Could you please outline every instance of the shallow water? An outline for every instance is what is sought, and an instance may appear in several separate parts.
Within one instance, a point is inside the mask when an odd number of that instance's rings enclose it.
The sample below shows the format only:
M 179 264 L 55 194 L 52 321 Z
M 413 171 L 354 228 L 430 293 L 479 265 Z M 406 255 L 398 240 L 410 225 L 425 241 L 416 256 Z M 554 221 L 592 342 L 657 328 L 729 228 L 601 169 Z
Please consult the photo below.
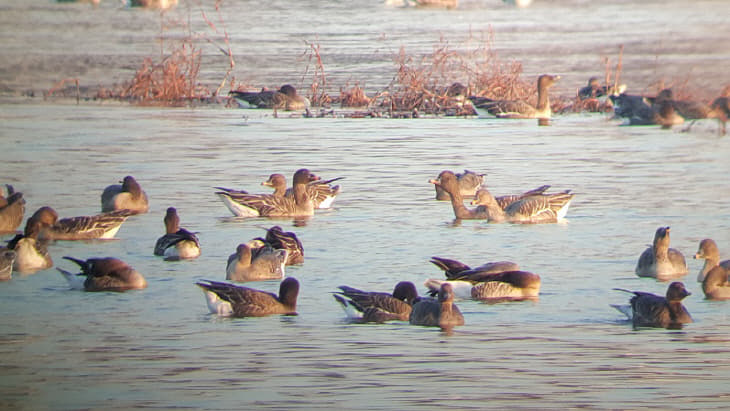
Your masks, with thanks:
M 148 278 L 148 289 L 120 294 L 72 292 L 54 268 L 0 283 L 2 319 L 0 391 L 4 408 L 127 408 L 131 407 L 232 409 L 249 408 L 306 409 L 325 407 L 368 409 L 450 406 L 461 408 L 641 408 L 722 408 L 727 404 L 726 381 L 730 377 L 728 303 L 706 301 L 695 278 L 701 263 L 690 259 L 702 237 L 713 237 L 724 252 L 730 243 L 730 217 L 725 199 L 716 194 L 727 189 L 727 138 L 716 137 L 714 123 L 700 122 L 690 134 L 647 127 L 620 127 L 599 114 L 557 117 L 550 127 L 537 127 L 533 121 L 500 121 L 478 118 L 401 120 L 277 119 L 252 110 L 180 109 L 55 105 L 1 105 L 4 177 L 26 195 L 28 212 L 50 204 L 63 216 L 97 213 L 102 188 L 133 172 L 152 199 L 151 213 L 131 218 L 110 242 L 58 242 L 49 248 L 58 267 L 72 268 L 62 257 L 120 256 Z M 274 221 L 298 234 L 305 246 L 306 262 L 286 271 L 301 281 L 298 316 L 223 320 L 209 314 L 195 280 L 225 278 L 225 259 L 240 243 L 260 235 L 273 221 L 235 219 L 213 194 L 215 185 L 255 189 L 272 171 L 290 173 L 304 165 L 325 178 L 343 176 L 343 191 L 332 210 L 320 212 L 297 228 L 290 219 Z M 467 323 L 448 336 L 436 329 L 397 324 L 348 325 L 330 293 L 342 284 L 386 292 L 402 279 L 417 283 L 442 274 L 427 261 L 433 255 L 456 258 L 470 265 L 508 258 L 544 278 L 539 301 L 491 305 L 472 301 L 459 301 Z M 435 201 L 433 187 L 426 182 L 443 170 L 466 168 L 487 173 L 487 183 L 494 194 L 511 193 L 543 184 L 577 193 L 565 223 L 527 226 L 465 221 L 455 226 L 449 203 Z M 628 295 L 611 289 L 617 287 L 664 293 L 667 284 L 634 276 L 634 264 L 660 224 L 672 226 L 672 245 L 687 255 L 691 272 L 683 279 L 692 293 L 685 303 L 696 322 L 679 331 L 633 329 L 609 304 L 626 303 Z M 165 262 L 151 254 L 156 238 L 163 233 L 162 217 L 167 206 L 177 206 L 184 226 L 199 233 L 204 254 L 195 261 Z M 276 292 L 276 281 L 249 284 Z
M 25 194 L 28 213 L 49 204 L 63 217 L 97 213 L 102 189 L 133 173 L 151 198 L 151 213 L 128 219 L 113 242 L 57 242 L 49 248 L 58 267 L 73 268 L 63 257 L 117 256 L 144 273 L 149 288 L 121 294 L 72 292 L 55 268 L 0 283 L 0 407 L 10 409 L 128 409 L 132 407 L 208 409 L 428 409 L 447 406 L 459 409 L 614 408 L 727 408 L 728 355 L 730 303 L 706 301 L 695 278 L 702 264 L 691 258 L 702 238 L 715 238 L 725 259 L 730 251 L 730 209 L 727 204 L 729 139 L 716 136 L 716 122 L 701 121 L 686 133 L 649 127 L 621 127 L 602 115 L 558 116 L 549 127 L 537 127 L 535 122 L 463 118 L 412 119 L 272 118 L 271 112 L 220 108 L 166 109 L 85 103 L 80 106 L 6 100 L 0 104 L 0 183 L 10 183 Z M 724 63 L 730 55 L 722 30 L 729 3 L 723 1 L 679 2 L 540 2 L 520 11 L 498 2 L 463 1 L 457 10 L 386 8 L 379 2 L 273 2 L 267 9 L 246 1 L 225 3 L 227 26 L 233 37 L 237 80 L 271 86 L 301 76 L 303 39 L 320 41 L 333 84 L 360 79 L 381 87 L 394 76 L 392 56 L 402 44 L 410 52 L 430 52 L 441 35 L 454 43 L 493 26 L 500 56 L 522 60 L 527 76 L 549 70 L 564 75 L 557 91 L 569 94 L 603 69 L 601 55 L 614 58 L 619 44 L 626 44 L 623 78 L 642 89 L 659 77 L 692 74 L 691 84 L 715 93 L 728 81 Z M 26 89 L 45 90 L 61 78 L 78 77 L 85 86 L 128 80 L 144 56 L 158 52 L 159 15 L 152 11 L 119 9 L 113 1 L 98 7 L 42 1 L 1 3 L 0 86 L 12 96 Z M 508 259 L 543 277 L 539 301 L 496 304 L 458 301 L 467 323 L 450 334 L 406 324 L 350 325 L 330 294 L 340 284 L 388 292 L 401 279 L 421 283 L 443 274 L 427 261 L 432 256 L 451 257 L 472 265 Z M 226 259 L 239 243 L 256 237 L 274 223 L 296 232 L 304 244 L 306 262 L 286 271 L 302 283 L 297 316 L 226 320 L 209 315 L 197 279 L 224 279 Z M 429 180 L 445 169 L 466 169 L 487 173 L 487 185 L 494 194 L 514 193 L 544 184 L 577 193 L 565 223 L 538 226 L 492 225 L 476 220 L 454 224 L 450 204 L 436 201 Z M 626 303 L 629 296 L 611 288 L 637 289 L 663 294 L 668 284 L 634 276 L 635 262 L 661 225 L 672 226 L 672 245 L 686 255 L 691 272 L 682 279 L 693 294 L 684 302 L 696 321 L 681 330 L 634 330 L 609 304 Z M 333 210 L 320 211 L 304 225 L 289 220 L 235 219 L 215 196 L 213 185 L 264 191 L 259 185 L 271 172 L 291 173 L 305 166 L 324 178 L 345 177 Z M 184 227 L 199 232 L 204 254 L 196 261 L 166 262 L 151 254 L 156 240 L 164 232 L 163 215 L 168 206 L 177 206 Z M 219 82 L 226 63 L 207 47 L 203 78 L 209 85 Z M 250 283 L 252 287 L 277 291 L 277 281 Z

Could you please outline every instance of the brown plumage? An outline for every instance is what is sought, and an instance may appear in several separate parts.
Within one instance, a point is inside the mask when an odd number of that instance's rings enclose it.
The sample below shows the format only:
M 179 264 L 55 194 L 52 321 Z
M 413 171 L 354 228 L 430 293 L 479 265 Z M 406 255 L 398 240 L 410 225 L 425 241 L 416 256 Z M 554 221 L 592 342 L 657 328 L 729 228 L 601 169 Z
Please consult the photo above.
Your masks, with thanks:
M 8 242 L 7 248 L 15 251 L 16 255 L 13 264 L 13 269 L 18 272 L 29 273 L 48 268 L 53 267 L 53 262 L 46 246 L 46 242 L 39 239 L 38 237 L 40 230 L 40 223 L 37 219 L 29 218 L 26 224 L 23 234 L 18 234 Z
M 257 238 L 254 240 L 258 240 L 274 249 L 283 249 L 288 251 L 286 265 L 302 264 L 304 261 L 304 256 L 303 245 L 294 232 L 286 232 L 279 226 L 273 226 L 270 228 L 266 229 L 267 231 L 265 238 Z
M 293 181 L 293 196 L 280 196 L 269 194 L 258 194 L 238 193 L 223 191 L 215 193 L 222 197 L 227 206 L 235 215 L 243 217 L 253 217 L 257 216 L 272 217 L 295 217 L 310 216 L 314 214 L 314 204 L 307 191 L 307 184 L 310 182 L 311 174 L 308 169 L 300 169 L 294 174 Z
M 653 245 L 645 250 L 640 256 L 635 269 L 635 273 L 640 277 L 652 277 L 661 280 L 669 280 L 683 276 L 688 273 L 688 268 L 683 254 L 678 250 L 669 247 L 670 241 L 670 227 L 659 227 L 656 231 L 654 236 Z
M 409 319 L 409 323 L 414 325 L 431 326 L 435 326 L 440 327 L 445 330 L 449 330 L 456 326 L 464 325 L 464 318 L 458 307 L 454 303 L 454 291 L 449 283 L 442 284 L 438 293 L 438 299 L 423 298 L 414 304 Z
M 64 256 L 63 258 L 76 263 L 81 269 L 80 274 L 74 274 L 59 268 L 57 268 L 69 282 L 72 288 L 77 289 L 94 292 L 99 291 L 114 291 L 118 292 L 135 289 L 143 289 L 147 287 L 147 283 L 144 277 L 125 262 L 116 258 L 109 257 L 103 258 L 92 258 L 85 260 L 78 259 L 68 256 Z M 86 277 L 82 283 L 79 279 L 79 277 Z
M 42 207 L 33 214 L 32 219 L 38 221 L 40 226 L 39 238 L 42 240 L 78 240 L 101 239 L 109 239 L 114 237 L 121 226 L 133 212 L 125 209 L 91 216 L 82 216 L 59 219 L 56 211 L 50 207 Z
M 551 86 L 560 79 L 560 76 L 556 76 L 544 74 L 538 77 L 537 86 L 537 105 L 534 106 L 522 100 L 498 100 L 474 96 L 469 97 L 473 105 L 477 112 L 486 111 L 499 118 L 515 118 L 519 119 L 532 118 L 549 119 L 552 113 L 549 100 L 549 95 L 548 91 Z
M 106 187 L 102 194 L 101 199 L 102 212 L 108 212 L 120 210 L 129 210 L 133 214 L 147 213 L 149 209 L 148 199 L 146 194 L 134 177 L 130 176 L 126 176 L 123 180 L 121 185 L 111 185 Z
M 285 275 L 285 266 L 288 252 L 285 250 L 275 249 L 268 245 L 258 248 L 253 248 L 243 243 L 238 245 L 236 252 L 230 255 L 228 259 L 226 273 L 226 279 L 239 282 L 252 281 L 257 281 L 283 278 Z
M 339 193 L 341 189 L 339 185 L 332 186 L 331 183 L 344 178 L 340 177 L 327 180 L 322 180 L 312 174 L 310 177 L 310 181 L 307 185 L 307 194 L 313 201 L 315 208 L 320 209 L 325 209 L 330 207 L 335 198 Z M 293 188 L 287 188 L 286 179 L 284 175 L 276 173 L 271 175 L 268 179 L 260 184 L 274 188 L 274 196 L 287 196 L 291 197 L 294 195 Z
M 11 185 L 6 185 L 7 189 L 7 197 L 3 196 L 0 191 L 0 233 L 8 233 L 16 231 L 21 224 L 22 224 L 25 210 L 25 200 L 21 192 L 15 192 Z
M 13 269 L 13 265 L 16 257 L 16 254 L 14 250 L 4 247 L 0 247 L 0 281 L 5 281 L 11 279 Z
M 258 108 L 275 109 L 288 111 L 303 110 L 310 106 L 309 100 L 302 96 L 298 95 L 296 89 L 292 86 L 287 84 L 282 86 L 279 90 L 262 90 L 258 92 L 234 91 L 228 93 L 239 101 L 243 101 Z
M 683 324 L 694 322 L 690 315 L 681 302 L 685 297 L 690 295 L 681 282 L 674 282 L 670 284 L 664 297 L 645 292 L 627 290 L 618 288 L 614 289 L 634 294 L 630 300 L 631 312 L 624 312 L 629 315 L 635 327 L 681 328 Z M 618 306 L 613 306 L 623 312 L 625 311 Z
M 296 306 L 299 289 L 299 283 L 294 277 L 288 277 L 281 282 L 278 296 L 272 293 L 226 283 L 206 280 L 195 283 L 204 290 L 209 310 L 213 313 L 238 317 L 260 317 L 275 314 L 296 315 Z
M 171 259 L 188 259 L 197 258 L 201 252 L 199 239 L 195 234 L 185 229 L 180 227 L 180 220 L 175 207 L 169 207 L 163 220 L 166 227 L 166 234 L 160 237 L 155 244 L 154 255 L 165 256 Z
M 485 187 L 478 191 L 474 201 L 471 203 L 484 207 L 483 211 L 487 216 L 488 222 L 504 222 L 534 224 L 541 223 L 554 223 L 564 218 L 567 212 L 574 195 L 567 191 L 549 195 L 538 195 L 526 196 L 510 204 L 503 208 Z
M 484 174 L 478 174 L 469 170 L 464 170 L 464 172 L 455 174 L 458 182 L 460 194 L 464 197 L 473 196 L 484 181 Z M 451 199 L 450 194 L 445 191 L 440 185 L 434 184 L 436 195 L 436 199 L 442 201 L 447 201 Z
M 708 238 L 701 240 L 697 253 L 694 255 L 694 259 L 704 259 L 705 261 L 703 266 L 700 270 L 698 276 L 697 281 L 702 282 L 709 271 L 714 267 L 719 265 L 730 270 L 730 259 L 728 260 L 720 261 L 720 254 L 718 246 L 714 240 Z
M 381 323 L 387 321 L 395 320 L 408 321 L 411 311 L 412 305 L 418 296 L 414 283 L 403 281 L 396 284 L 392 294 L 381 292 L 364 291 L 354 288 L 346 286 L 342 286 L 338 287 L 341 291 L 333 293 L 335 300 L 339 302 L 343 308 L 351 317 L 356 319 L 361 322 L 372 322 Z M 359 313 L 359 316 L 353 313 L 353 310 Z

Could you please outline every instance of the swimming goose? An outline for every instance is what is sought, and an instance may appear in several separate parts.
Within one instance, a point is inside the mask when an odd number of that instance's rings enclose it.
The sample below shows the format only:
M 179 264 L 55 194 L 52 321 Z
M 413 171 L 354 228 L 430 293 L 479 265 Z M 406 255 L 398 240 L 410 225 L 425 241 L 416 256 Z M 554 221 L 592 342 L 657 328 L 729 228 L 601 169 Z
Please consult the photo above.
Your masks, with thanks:
M 278 196 L 270 194 L 258 194 L 236 193 L 221 191 L 216 193 L 222 198 L 230 210 L 236 215 L 240 217 L 254 217 L 258 216 L 269 217 L 291 217 L 310 216 L 314 214 L 314 204 L 307 192 L 307 184 L 310 182 L 311 174 L 308 169 L 300 169 L 294 174 L 293 181 L 293 196 Z
M 274 249 L 283 249 L 288 252 L 288 256 L 285 265 L 292 265 L 304 263 L 304 253 L 302 244 L 294 232 L 284 232 L 280 226 L 273 226 L 270 228 L 266 229 L 267 231 L 265 238 L 257 238 L 254 240 L 258 240 Z
M 121 260 L 112 257 L 100 258 L 92 258 L 85 260 L 78 259 L 68 256 L 64 256 L 63 258 L 76 263 L 81 269 L 80 273 L 75 274 L 57 267 L 57 269 L 69 283 L 72 289 L 84 290 L 89 292 L 108 291 L 120 292 L 135 289 L 143 289 L 147 287 L 147 282 L 141 274 L 126 263 Z
M 30 273 L 49 268 L 53 266 L 53 262 L 46 246 L 46 242 L 39 239 L 38 237 L 40 230 L 40 223 L 37 219 L 29 218 L 26 224 L 25 229 L 23 234 L 18 234 L 8 242 L 7 248 L 14 250 L 16 254 L 13 266 L 13 270 L 23 273 Z
M 349 318 L 362 322 L 372 322 L 381 323 L 394 320 L 408 321 L 411 311 L 412 305 L 418 296 L 415 285 L 407 280 L 397 283 L 392 293 L 365 291 L 346 286 L 339 286 L 340 291 L 333 293 L 335 300 L 339 302 Z
M 307 193 L 314 203 L 315 208 L 320 209 L 326 209 L 330 208 L 335 198 L 340 193 L 340 185 L 331 186 L 332 182 L 342 179 L 344 177 L 340 177 L 327 180 L 322 180 L 314 175 L 310 175 L 310 181 L 307 185 Z M 293 188 L 286 188 L 286 179 L 283 174 L 270 174 L 270 178 L 260 184 L 271 187 L 275 190 L 273 195 L 278 196 L 293 196 Z
M 169 207 L 163 220 L 166 228 L 166 234 L 160 237 L 157 241 L 154 250 L 154 255 L 164 256 L 170 259 L 194 259 L 201 255 L 201 250 L 199 240 L 195 234 L 179 226 L 180 220 L 175 207 Z
M 509 261 L 489 262 L 478 267 L 472 268 L 458 261 L 433 256 L 430 261 L 445 272 L 447 280 L 428 279 L 423 283 L 429 289 L 432 296 L 436 294 L 443 283 L 448 283 L 452 285 L 455 295 L 460 298 L 464 299 L 489 300 L 500 299 L 518 300 L 539 297 L 541 279 L 538 274 L 520 270 L 517 264 Z
M 699 273 L 697 280 L 698 282 L 702 282 L 709 271 L 716 266 L 721 266 L 726 269 L 730 269 L 730 260 L 720 261 L 720 255 L 719 250 L 714 240 L 708 238 L 701 241 L 699 245 L 698 252 L 694 255 L 694 259 L 705 259 L 705 263 Z
M 126 209 L 104 213 L 92 216 L 83 216 L 59 219 L 56 211 L 50 207 L 45 206 L 38 209 L 31 218 L 37 220 L 40 224 L 40 229 L 39 238 L 42 240 L 78 240 L 101 239 L 110 239 L 114 237 L 123 223 L 133 212 Z
M 131 176 L 126 176 L 123 180 L 121 185 L 111 185 L 106 187 L 101 196 L 102 212 L 108 212 L 125 209 L 129 210 L 134 214 L 148 213 L 149 209 L 148 197 L 137 181 Z
M 630 300 L 630 307 L 626 307 L 619 305 L 611 305 L 616 309 L 627 315 L 635 327 L 681 328 L 683 324 L 692 323 L 693 321 L 690 315 L 681 302 L 687 296 L 691 295 L 685 288 L 684 284 L 680 282 L 674 282 L 669 285 L 665 297 L 645 292 L 628 290 L 617 288 L 615 290 L 627 292 L 634 295 Z
M 275 249 L 267 245 L 259 248 L 253 248 L 247 244 L 242 243 L 238 245 L 236 252 L 229 256 L 226 271 L 226 280 L 239 282 L 267 280 L 272 279 L 282 279 L 285 275 L 285 265 L 288 253 L 287 250 Z
M 287 84 L 282 86 L 278 91 L 264 90 L 257 92 L 235 91 L 230 91 L 229 94 L 233 96 L 236 100 L 244 102 L 257 108 L 274 109 L 279 109 L 287 111 L 303 110 L 310 107 L 310 103 L 308 99 L 302 96 L 298 95 L 296 89 L 292 86 Z
M 640 256 L 635 269 L 636 274 L 640 277 L 652 277 L 661 280 L 668 280 L 680 277 L 688 273 L 688 268 L 684 256 L 680 251 L 669 247 L 670 241 L 670 227 L 659 227 L 655 233 L 653 245 L 645 250 Z
M 299 290 L 299 283 L 294 277 L 288 277 L 281 282 L 278 296 L 272 293 L 226 283 L 206 280 L 195 283 L 204 290 L 207 304 L 211 313 L 224 316 L 245 317 L 260 317 L 275 314 L 296 315 L 296 303 Z
M 525 119 L 530 118 L 549 119 L 552 113 L 549 100 L 548 89 L 561 77 L 544 74 L 538 77 L 537 86 L 537 106 L 534 107 L 528 103 L 522 100 L 496 100 L 483 97 L 473 96 L 469 97 L 476 111 L 480 114 L 486 111 L 498 118 L 506 118 Z
M 578 97 L 583 100 L 588 99 L 601 97 L 606 95 L 607 90 L 605 86 L 601 86 L 598 77 L 591 77 L 588 82 L 586 86 L 579 89 L 578 93 Z
M 0 248 L 0 281 L 3 281 L 11 279 L 14 261 L 15 261 L 16 255 L 15 251 L 11 249 L 2 247 L 4 248 Z
M 438 294 L 438 300 L 427 298 L 423 298 L 414 304 L 409 319 L 409 323 L 414 325 L 431 326 L 437 326 L 443 329 L 450 329 L 464 324 L 464 318 L 458 307 L 453 303 L 454 299 L 454 293 L 451 284 L 445 283 L 441 285 Z
M 513 223 L 531 224 L 546 223 L 555 223 L 565 218 L 574 194 L 567 191 L 549 195 L 534 195 L 525 197 L 502 208 L 497 201 L 486 188 L 481 188 L 472 203 L 484 207 L 488 221 L 497 223 L 506 221 Z
M 485 175 L 483 174 L 478 174 L 472 171 L 465 169 L 463 173 L 455 173 L 458 182 L 460 194 L 465 197 L 474 195 L 479 187 L 483 184 Z M 440 201 L 448 201 L 451 197 L 440 185 L 434 184 L 436 195 L 436 199 Z
M 5 233 L 14 232 L 22 224 L 25 210 L 25 200 L 21 192 L 15 192 L 13 187 L 8 184 L 7 186 L 7 198 L 5 198 L 0 191 L 0 233 Z

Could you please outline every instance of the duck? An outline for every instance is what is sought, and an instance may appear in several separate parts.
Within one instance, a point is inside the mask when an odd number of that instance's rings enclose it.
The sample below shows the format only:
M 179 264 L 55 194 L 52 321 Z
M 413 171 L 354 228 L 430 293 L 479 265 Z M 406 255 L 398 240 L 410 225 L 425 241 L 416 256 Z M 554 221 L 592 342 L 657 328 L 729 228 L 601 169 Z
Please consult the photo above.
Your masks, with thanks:
M 47 269 L 53 266 L 53 261 L 46 245 L 46 241 L 39 240 L 40 227 L 40 223 L 37 219 L 29 218 L 26 224 L 23 234 L 18 234 L 7 243 L 7 248 L 15 252 L 15 258 L 13 264 L 13 270 L 22 273 L 32 273 L 40 270 Z
M 81 290 L 92 292 L 107 291 L 121 292 L 129 290 L 139 289 L 143 289 L 147 287 L 147 282 L 144 276 L 123 261 L 114 257 L 94 258 L 83 260 L 68 256 L 62 257 L 77 264 L 80 268 L 81 272 L 75 274 L 57 267 L 57 269 L 69 283 L 72 289 Z
M 180 220 L 175 207 L 169 207 L 163 220 L 166 228 L 166 234 L 160 237 L 155 244 L 154 255 L 160 256 L 164 256 L 168 259 L 174 260 L 177 259 L 193 259 L 199 257 L 201 253 L 201 249 L 199 240 L 196 234 L 180 227 Z
M 222 316 L 245 317 L 261 317 L 275 314 L 290 315 L 297 315 L 296 306 L 300 285 L 294 277 L 289 277 L 280 282 L 279 295 L 255 289 L 222 282 L 206 280 L 196 283 L 204 292 L 210 313 Z
M 684 256 L 680 251 L 669 247 L 670 241 L 670 227 L 659 227 L 655 233 L 653 245 L 647 248 L 640 256 L 635 269 L 635 273 L 640 277 L 650 277 L 665 281 L 683 276 L 688 273 L 688 268 Z
M 369 291 L 365 291 L 347 286 L 339 286 L 340 291 L 333 293 L 334 298 L 342 307 L 350 319 L 365 323 L 370 322 L 381 323 L 393 320 L 408 321 L 414 301 L 419 297 L 415 285 L 408 281 L 402 281 L 396 284 L 392 293 Z
M 556 223 L 564 219 L 566 215 L 574 195 L 568 191 L 549 195 L 536 195 L 526 196 L 503 207 L 491 194 L 486 188 L 480 188 L 471 204 L 484 207 L 485 213 L 489 222 L 499 223 L 507 221 L 511 223 L 530 224 Z
M 447 280 L 427 279 L 424 283 L 432 297 L 436 295 L 441 285 L 445 283 L 450 283 L 457 298 L 465 299 L 488 300 L 518 300 L 535 298 L 539 296 L 541 285 L 541 279 L 539 275 L 531 272 L 520 270 L 519 265 L 510 261 L 489 262 L 478 267 L 472 268 L 458 261 L 434 256 L 429 261 L 443 270 Z
M 705 259 L 705 263 L 699 272 L 697 279 L 698 282 L 703 282 L 708 272 L 716 266 L 721 266 L 726 269 L 730 269 L 730 259 L 728 260 L 720 261 L 720 255 L 718 247 L 715 241 L 709 238 L 701 240 L 697 253 L 694 255 L 694 259 Z
M 481 174 L 465 169 L 463 173 L 456 173 L 455 175 L 457 179 L 460 194 L 464 197 L 474 196 L 477 190 L 484 182 L 485 175 Z M 449 201 L 451 197 L 440 185 L 434 184 L 436 195 L 436 199 L 440 201 Z
M 6 281 L 11 279 L 13 269 L 13 265 L 16 257 L 16 252 L 11 249 L 3 247 L 4 248 L 0 248 L 0 281 Z
M 445 330 L 449 330 L 456 326 L 464 325 L 464 318 L 458 307 L 454 302 L 454 291 L 450 283 L 445 283 L 440 286 L 438 293 L 438 299 L 422 298 L 413 305 L 409 318 L 409 323 L 413 325 L 430 326 L 440 327 Z
M 309 178 L 313 180 L 307 184 L 307 194 L 312 200 L 316 209 L 326 209 L 330 208 L 336 197 L 340 192 L 341 188 L 339 185 L 331 186 L 332 182 L 342 179 L 344 177 L 339 177 L 327 180 L 321 180 L 315 174 Z M 260 184 L 274 188 L 274 196 L 293 196 L 293 188 L 287 188 L 285 175 L 276 173 L 270 175 L 268 179 Z
M 0 233 L 8 233 L 15 232 L 22 223 L 23 221 L 25 210 L 25 200 L 21 192 L 15 192 L 15 191 L 12 185 L 6 184 L 7 194 L 7 198 L 0 193 Z
M 50 207 L 46 206 L 38 209 L 31 218 L 38 221 L 40 226 L 39 238 L 42 240 L 79 240 L 102 239 L 113 239 L 121 226 L 133 212 L 125 209 L 109 212 L 91 216 L 84 216 L 65 218 L 59 220 L 57 211 Z
M 498 118 L 525 119 L 550 119 L 552 114 L 549 98 L 548 91 L 560 78 L 560 76 L 544 74 L 538 77 L 537 86 L 537 106 L 534 106 L 522 100 L 498 100 L 477 96 L 470 96 L 469 98 L 478 114 L 482 115 L 485 111 Z
M 299 95 L 294 87 L 289 84 L 284 84 L 279 90 L 275 91 L 263 89 L 258 92 L 236 91 L 230 91 L 229 95 L 233 96 L 237 101 L 242 102 L 247 105 L 265 109 L 278 109 L 288 111 L 295 111 L 309 109 L 310 103 L 308 99 Z
M 218 191 L 216 194 L 223 199 L 224 203 L 234 215 L 241 217 L 299 217 L 310 216 L 314 214 L 314 203 L 312 199 L 308 194 L 307 185 L 311 180 L 312 174 L 306 169 L 300 169 L 295 172 L 293 179 L 292 196 L 278 196 L 271 194 L 260 194 L 234 193 L 226 191 Z
M 285 265 L 293 265 L 302 264 L 304 261 L 304 252 L 302 243 L 294 232 L 285 232 L 280 226 L 276 225 L 266 229 L 267 233 L 264 239 L 259 237 L 253 240 L 258 240 L 263 245 L 269 246 L 274 249 L 283 249 L 287 251 L 287 259 Z
M 468 219 L 490 219 L 490 215 L 488 209 L 481 205 L 473 209 L 469 209 L 464 205 L 462 196 L 460 192 L 456 175 L 451 170 L 444 170 L 439 174 L 438 178 L 429 180 L 430 183 L 440 187 L 450 196 L 453 210 L 457 220 Z M 544 193 L 550 186 L 544 185 L 535 189 L 516 195 L 509 195 L 497 197 L 498 203 L 505 207 L 514 202 L 524 198 Z
M 133 176 L 126 176 L 121 182 L 122 184 L 109 185 L 104 190 L 101 196 L 101 200 L 102 212 L 109 212 L 123 210 L 129 210 L 133 215 L 147 213 L 149 210 L 149 204 L 147 195 Z
M 287 250 L 275 249 L 269 246 L 265 246 L 258 248 L 253 248 L 246 243 L 242 243 L 237 246 L 236 252 L 229 256 L 227 265 L 226 276 L 226 280 L 239 282 L 269 280 L 272 279 L 282 279 L 285 275 L 285 265 L 288 253 Z
M 683 282 L 672 282 L 667 289 L 665 297 L 646 292 L 629 290 L 618 288 L 613 289 L 633 294 L 630 300 L 630 306 L 616 305 L 611 306 L 615 308 L 626 315 L 633 323 L 633 327 L 649 327 L 673 329 L 680 328 L 685 324 L 692 323 L 692 318 L 687 310 L 681 301 L 686 297 L 692 294 L 686 290 Z

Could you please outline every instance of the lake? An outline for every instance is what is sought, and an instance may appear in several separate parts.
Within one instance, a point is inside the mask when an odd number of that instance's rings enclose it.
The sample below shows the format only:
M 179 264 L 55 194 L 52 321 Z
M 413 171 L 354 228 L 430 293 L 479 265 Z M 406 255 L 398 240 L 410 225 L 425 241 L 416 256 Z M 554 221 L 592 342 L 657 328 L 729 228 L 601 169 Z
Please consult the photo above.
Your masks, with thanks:
M 0 283 L 0 365 L 0 407 L 7 409 L 354 409 L 553 409 L 726 408 L 730 363 L 730 302 L 705 300 L 696 276 L 703 263 L 692 258 L 702 238 L 714 238 L 725 260 L 730 252 L 730 210 L 727 199 L 730 148 L 713 121 L 700 121 L 691 128 L 624 127 L 604 113 L 555 116 L 550 127 L 538 127 L 535 120 L 509 121 L 481 118 L 370 119 L 273 117 L 271 111 L 208 106 L 195 108 L 152 108 L 86 101 L 81 104 L 10 96 L 0 102 L 2 183 L 9 183 L 26 196 L 26 216 L 48 204 L 64 217 L 99 213 L 101 190 L 131 173 L 150 196 L 151 213 L 131 217 L 111 242 L 55 242 L 48 247 L 58 268 L 74 269 L 63 257 L 115 256 L 129 263 L 147 277 L 148 289 L 119 293 L 85 293 L 71 290 L 55 267 Z M 302 40 L 293 33 L 310 33 L 310 27 L 289 28 L 281 37 L 272 27 L 278 13 L 299 12 L 330 29 L 317 30 L 323 43 L 351 20 L 348 39 L 370 57 L 380 32 L 401 38 L 411 31 L 433 45 L 439 27 L 449 27 L 462 35 L 478 13 L 491 15 L 497 32 L 516 39 L 508 47 L 521 48 L 520 31 L 501 30 L 497 22 L 535 32 L 558 33 L 571 15 L 592 18 L 604 8 L 652 27 L 688 17 L 689 23 L 722 20 L 724 2 L 705 1 L 689 10 L 680 2 L 612 3 L 591 7 L 589 2 L 555 2 L 554 22 L 539 20 L 540 2 L 525 10 L 468 3 L 453 11 L 390 8 L 378 3 L 337 2 L 318 8 L 312 0 L 291 10 L 283 1 L 264 9 L 246 1 L 230 7 L 246 9 L 228 21 L 237 41 L 259 36 L 279 45 Z M 331 294 L 340 285 L 389 292 L 398 281 L 413 281 L 424 294 L 423 280 L 444 275 L 428 261 L 431 256 L 449 257 L 471 265 L 507 259 L 543 277 L 540 300 L 494 304 L 457 300 L 467 323 L 450 333 L 396 322 L 383 325 L 349 325 Z M 233 319 L 210 316 L 196 280 L 224 280 L 226 259 L 239 243 L 253 239 L 275 223 L 297 233 L 305 248 L 305 263 L 286 270 L 301 283 L 297 316 Z M 450 203 L 436 201 L 430 180 L 443 170 L 486 172 L 486 184 L 493 194 L 511 194 L 549 183 L 552 191 L 571 190 L 576 194 L 565 222 L 542 225 L 489 224 L 479 220 L 454 223 Z M 691 272 L 682 280 L 692 294 L 683 302 L 696 321 L 680 330 L 635 329 L 610 304 L 625 304 L 630 296 L 614 287 L 664 294 L 668 284 L 634 276 L 636 262 L 659 226 L 671 226 L 672 246 L 685 254 Z M 234 218 L 214 194 L 216 185 L 266 192 L 259 184 L 275 171 L 290 176 L 302 166 L 325 178 L 345 177 L 332 210 L 321 210 L 306 221 Z M 177 208 L 183 227 L 199 233 L 203 255 L 194 261 L 167 262 L 152 254 L 156 239 L 164 233 L 163 214 L 169 205 Z M 724 52 L 675 53 L 676 60 L 702 62 L 698 78 L 726 84 L 728 74 L 705 62 L 729 56 Z M 281 81 L 286 63 L 272 64 L 259 41 L 252 44 L 263 71 L 251 75 Z M 41 51 L 30 52 L 24 59 L 50 59 L 57 39 L 43 25 L 18 35 L 50 41 Z M 62 6 L 43 1 L 31 3 L 26 17 L 14 3 L 3 6 L 20 21 L 36 13 L 43 19 Z M 109 2 L 94 12 L 155 21 L 155 12 L 118 9 Z M 589 69 L 561 67 L 565 91 L 581 86 Z M 126 57 L 124 44 L 111 42 L 117 64 L 147 53 L 141 44 Z M 33 68 L 7 83 L 22 90 L 24 77 L 53 78 L 52 70 Z M 556 52 L 547 51 L 524 60 L 528 74 L 549 67 L 543 60 Z M 67 20 L 90 20 L 92 32 L 103 21 L 79 12 L 81 4 L 61 13 Z M 245 285 L 276 292 L 278 281 L 263 281 Z M 263 31 L 241 29 L 242 20 L 266 23 Z M 346 14 L 367 11 L 375 26 Z M 352 58 L 354 71 L 368 72 L 369 63 Z M 116 21 L 107 35 L 134 30 Z M 614 33 L 608 22 L 592 28 L 607 36 Z M 373 84 L 389 75 L 383 67 L 373 71 Z M 525 50 L 540 50 L 539 41 L 525 40 Z M 582 39 L 564 47 L 583 53 Z M 661 9 L 664 21 L 649 18 Z M 655 57 L 645 44 L 645 61 Z M 124 69 L 109 74 L 124 79 Z M 519 24 L 512 18 L 531 15 Z

